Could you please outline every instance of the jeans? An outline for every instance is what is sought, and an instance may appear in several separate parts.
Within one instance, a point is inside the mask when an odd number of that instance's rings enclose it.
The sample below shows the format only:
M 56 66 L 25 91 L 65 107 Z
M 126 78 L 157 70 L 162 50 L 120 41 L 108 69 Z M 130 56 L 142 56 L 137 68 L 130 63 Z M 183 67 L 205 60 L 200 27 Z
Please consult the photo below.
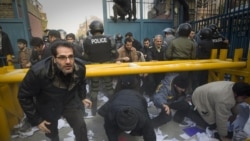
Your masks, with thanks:
M 75 136 L 75 141 L 88 141 L 87 135 L 87 131 L 86 124 L 83 117 L 83 112 L 82 112 L 80 107 L 78 108 L 66 108 L 63 112 L 63 116 L 67 121 L 72 129 Z M 52 141 L 59 141 L 58 130 L 57 125 L 58 127 L 58 120 L 54 120 L 56 121 L 48 121 L 52 123 L 51 124 L 47 126 L 51 132 L 52 133 L 46 133 L 45 135 Z

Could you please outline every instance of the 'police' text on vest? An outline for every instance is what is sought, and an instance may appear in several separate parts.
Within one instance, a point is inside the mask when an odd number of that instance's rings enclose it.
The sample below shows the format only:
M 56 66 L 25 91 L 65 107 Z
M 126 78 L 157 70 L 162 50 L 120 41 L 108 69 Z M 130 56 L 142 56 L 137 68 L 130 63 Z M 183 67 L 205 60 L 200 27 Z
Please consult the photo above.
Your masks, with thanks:
M 94 44 L 107 43 L 107 38 L 101 38 L 97 39 L 91 39 L 91 43 Z

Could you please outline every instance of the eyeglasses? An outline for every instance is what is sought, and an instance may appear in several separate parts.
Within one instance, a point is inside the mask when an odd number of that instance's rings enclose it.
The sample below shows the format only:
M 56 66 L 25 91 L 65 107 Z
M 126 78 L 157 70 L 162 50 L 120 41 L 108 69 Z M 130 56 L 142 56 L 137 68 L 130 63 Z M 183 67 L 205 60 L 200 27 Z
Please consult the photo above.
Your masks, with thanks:
M 55 57 L 58 59 L 62 61 L 67 61 L 68 58 L 71 62 L 74 58 L 74 55 L 64 56 L 63 55 L 61 56 Z

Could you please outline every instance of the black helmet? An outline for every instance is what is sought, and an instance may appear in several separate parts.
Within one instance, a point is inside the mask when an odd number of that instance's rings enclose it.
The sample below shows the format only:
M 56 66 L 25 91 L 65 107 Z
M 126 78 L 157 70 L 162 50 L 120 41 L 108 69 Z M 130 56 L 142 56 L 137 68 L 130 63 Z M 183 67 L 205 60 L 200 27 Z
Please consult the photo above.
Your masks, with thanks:
M 183 23 L 181 24 L 180 24 L 177 30 L 179 36 L 186 37 L 188 37 L 192 29 L 192 26 L 188 23 Z
M 123 36 L 119 33 L 115 35 L 115 40 L 122 40 Z
M 172 34 L 174 35 L 175 34 L 175 30 L 172 28 L 166 28 L 162 31 L 165 33 Z
M 204 28 L 202 30 L 201 28 L 199 35 L 201 40 L 202 39 L 210 39 L 212 36 L 212 30 L 209 28 Z
M 104 28 L 102 22 L 98 21 L 99 20 L 94 20 L 94 22 L 93 20 L 89 26 L 90 30 L 90 32 L 93 36 L 95 34 L 93 33 L 99 32 L 103 33 L 104 32 Z
M 214 24 L 212 24 L 207 27 L 209 28 L 213 31 L 211 32 L 217 32 L 218 26 Z

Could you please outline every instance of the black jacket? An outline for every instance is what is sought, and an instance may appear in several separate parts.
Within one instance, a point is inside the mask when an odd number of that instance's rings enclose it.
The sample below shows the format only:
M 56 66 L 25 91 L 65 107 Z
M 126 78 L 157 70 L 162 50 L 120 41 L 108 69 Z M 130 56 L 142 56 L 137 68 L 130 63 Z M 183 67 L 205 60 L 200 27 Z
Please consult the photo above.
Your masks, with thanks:
M 151 62 L 151 60 L 164 61 L 165 61 L 167 57 L 166 56 L 166 47 L 164 46 L 162 46 L 159 53 L 154 45 L 153 47 L 148 50 L 150 50 L 148 56 L 148 58 Z
M 198 44 L 197 47 L 197 51 L 196 55 L 197 59 L 209 59 L 211 56 L 211 51 L 214 45 L 211 39 L 206 39 L 202 40 L 198 40 L 200 41 L 196 43 Z
M 147 103 L 145 99 L 141 95 L 138 91 L 130 89 L 125 89 L 118 92 L 105 104 L 101 107 L 98 111 L 99 114 L 104 117 L 104 122 L 105 120 L 104 126 L 106 133 L 108 137 L 109 141 L 117 141 L 118 139 L 119 134 L 123 132 L 118 126 L 116 122 L 114 122 L 115 120 L 115 116 L 118 110 L 123 107 L 125 106 L 129 106 L 136 109 L 139 114 L 139 120 L 137 124 L 135 129 L 131 131 L 130 135 L 137 136 L 143 136 L 144 140 L 145 141 L 156 141 L 156 137 L 153 126 L 151 124 L 147 109 Z
M 2 50 L 0 50 L 0 56 L 2 56 L 6 57 L 6 55 L 14 55 L 13 49 L 11 43 L 11 42 L 7 33 L 4 32 L 0 33 L 1 35 L 2 33 Z
M 62 113 L 64 108 L 80 108 L 81 104 L 81 100 L 86 98 L 86 90 L 85 75 L 86 71 L 84 63 L 79 59 L 76 58 L 75 61 L 74 71 L 71 76 L 65 77 L 60 70 L 57 70 L 50 56 L 32 66 L 27 73 L 20 86 L 18 94 L 18 98 L 21 106 L 29 121 L 33 126 L 40 124 L 44 120 L 53 121 L 59 119 Z

